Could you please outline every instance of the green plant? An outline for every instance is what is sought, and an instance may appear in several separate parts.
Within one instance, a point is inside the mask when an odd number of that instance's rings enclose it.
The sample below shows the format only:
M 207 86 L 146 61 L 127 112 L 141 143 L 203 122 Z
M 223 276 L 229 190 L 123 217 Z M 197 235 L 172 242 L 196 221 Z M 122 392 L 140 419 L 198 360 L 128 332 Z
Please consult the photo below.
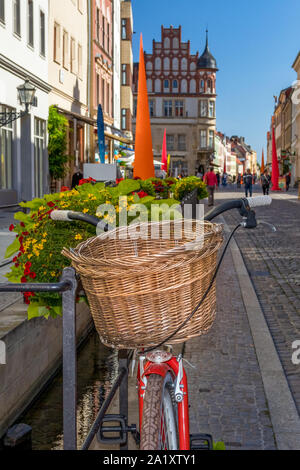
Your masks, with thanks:
M 206 185 L 201 179 L 196 177 L 197 176 L 191 176 L 182 179 L 178 181 L 175 185 L 174 190 L 174 195 L 175 199 L 180 200 L 181 200 L 189 193 L 193 191 L 193 190 L 197 188 L 198 196 L 199 199 L 203 199 L 209 196 L 207 190 Z
M 49 166 L 49 171 L 52 179 L 60 179 L 64 177 L 66 173 L 66 164 L 70 158 L 67 154 L 67 140 L 68 120 L 61 114 L 60 114 L 55 106 L 50 106 L 49 110 L 48 125 L 48 129 L 49 139 L 48 144 Z

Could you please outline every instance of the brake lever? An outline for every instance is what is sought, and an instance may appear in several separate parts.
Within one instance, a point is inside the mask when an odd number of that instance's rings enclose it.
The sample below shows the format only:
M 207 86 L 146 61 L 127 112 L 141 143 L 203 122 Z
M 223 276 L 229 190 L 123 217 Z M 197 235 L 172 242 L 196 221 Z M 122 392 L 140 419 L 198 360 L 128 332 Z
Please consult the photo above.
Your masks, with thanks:
M 255 211 L 249 210 L 246 217 L 243 217 L 243 220 L 240 225 L 245 228 L 252 229 L 256 228 L 257 227 L 257 223 Z

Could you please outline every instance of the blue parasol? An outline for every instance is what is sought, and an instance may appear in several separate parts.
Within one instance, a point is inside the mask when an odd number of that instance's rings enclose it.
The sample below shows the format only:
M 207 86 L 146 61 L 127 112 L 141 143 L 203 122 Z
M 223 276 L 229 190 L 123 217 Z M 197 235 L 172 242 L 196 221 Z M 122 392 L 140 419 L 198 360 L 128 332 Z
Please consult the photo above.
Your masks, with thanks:
M 97 128 L 98 136 L 99 153 L 100 159 L 100 161 L 103 165 L 105 162 L 105 145 L 104 126 L 104 122 L 102 108 L 101 104 L 98 105 L 97 125 L 98 129 Z

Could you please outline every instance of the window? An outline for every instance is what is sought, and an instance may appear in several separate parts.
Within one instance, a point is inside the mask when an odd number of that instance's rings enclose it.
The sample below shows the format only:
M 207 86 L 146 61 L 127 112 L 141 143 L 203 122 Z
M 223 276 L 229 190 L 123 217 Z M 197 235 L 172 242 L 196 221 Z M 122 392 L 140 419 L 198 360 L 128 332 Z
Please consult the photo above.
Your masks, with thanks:
M 211 93 L 212 91 L 212 81 L 209 79 L 207 82 L 207 93 Z
M 45 56 L 45 16 L 44 12 L 40 11 L 40 53 L 44 58 Z
M 98 42 L 100 42 L 100 10 L 101 9 L 97 8 L 96 13 L 96 37 Z
M 214 132 L 215 131 L 211 130 L 209 132 L 209 148 L 213 148 L 214 146 Z
M 173 80 L 173 90 L 176 89 L 178 89 L 178 81 L 177 80 Z
M 167 146 L 167 150 L 170 151 L 174 150 L 174 135 L 168 135 L 166 136 Z
M 150 117 L 153 117 L 154 115 L 154 102 L 153 100 L 149 100 L 149 107 Z
M 200 103 L 200 117 L 207 117 L 207 116 L 208 108 L 207 110 L 208 104 L 206 100 L 201 100 Z
M 102 45 L 104 49 L 105 47 L 105 18 L 103 15 L 102 20 Z
M 82 14 L 83 10 L 83 0 L 78 0 L 78 9 Z
M 102 104 L 101 102 L 103 109 L 104 111 L 105 101 L 105 81 L 106 80 L 102 79 Z
M 200 133 L 200 148 L 207 148 L 207 131 L 205 130 L 201 130 Z
M 182 101 L 175 101 L 175 116 L 183 117 L 184 113 L 184 102 Z
M 161 70 L 161 60 L 158 56 L 155 60 L 155 70 Z
M 20 14 L 20 0 L 13 0 L 13 32 L 19 36 L 21 35 L 21 31 Z
M 126 19 L 122 19 L 121 24 L 121 38 L 124 40 L 128 39 L 127 38 L 127 30 L 126 25 L 127 27 L 127 21 Z
M 83 79 L 82 78 L 82 47 L 79 43 L 78 46 L 78 72 L 79 78 Z
M 215 116 L 215 103 L 214 101 L 210 101 L 209 104 L 209 116 L 210 118 L 214 118 Z
M 29 46 L 34 47 L 34 19 L 33 4 L 33 0 L 28 0 L 28 43 Z
M 164 80 L 164 90 L 168 90 L 169 88 L 169 80 Z
M 172 101 L 170 100 L 166 101 L 163 102 L 164 112 L 164 117 L 171 117 L 172 115 Z
M 5 23 L 5 0 L 0 0 L 0 23 L 1 21 L 4 25 Z
M 75 39 L 73 38 L 71 38 L 70 45 L 70 69 L 71 73 L 76 73 L 76 61 L 75 44 Z
M 96 74 L 96 105 L 98 108 L 98 104 L 100 103 L 100 79 L 99 74 Z
M 122 130 L 126 130 L 127 126 L 126 125 L 126 109 L 122 108 L 121 113 L 121 124 Z
M 179 135 L 178 136 L 178 150 L 182 151 L 186 151 L 186 136 L 185 134 L 181 134 Z
M 0 128 L 0 189 L 12 189 L 12 158 L 13 136 L 13 123 L 10 123 Z M 9 112 L 14 111 L 11 109 L 0 105 L 0 112 Z
M 122 64 L 122 70 L 121 83 L 122 85 L 126 85 L 127 83 L 127 68 L 126 64 Z
M 204 92 L 204 80 L 201 80 L 200 83 L 200 92 Z
M 54 42 L 53 46 L 54 46 L 53 56 L 53 60 L 58 63 L 60 63 L 60 26 L 56 23 L 54 23 Z
M 108 82 L 106 86 L 107 87 L 106 96 L 107 101 L 106 106 L 107 113 L 109 116 L 110 112 L 110 86 Z
M 68 34 L 65 30 L 63 33 L 63 67 L 66 69 L 68 69 Z
M 109 54 L 110 52 L 110 26 L 108 22 L 107 24 L 107 50 Z
M 43 185 L 44 165 L 43 165 L 45 146 L 45 121 L 41 120 L 42 119 L 35 118 L 34 123 L 34 177 L 35 197 L 39 197 L 43 196 Z

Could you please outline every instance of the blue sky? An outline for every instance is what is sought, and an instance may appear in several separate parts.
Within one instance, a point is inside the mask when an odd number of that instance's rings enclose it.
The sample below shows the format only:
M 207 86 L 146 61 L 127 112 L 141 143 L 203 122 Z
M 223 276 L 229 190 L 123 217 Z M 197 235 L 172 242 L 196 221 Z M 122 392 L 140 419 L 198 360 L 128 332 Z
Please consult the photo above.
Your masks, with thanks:
M 219 70 L 217 77 L 217 128 L 226 134 L 244 136 L 247 142 L 257 151 L 260 161 L 262 148 L 266 149 L 266 133 L 269 129 L 271 115 L 274 108 L 273 95 L 279 95 L 280 90 L 290 85 L 296 78 L 296 74 L 291 67 L 300 49 L 300 0 L 216 0 L 212 1 L 192 0 L 132 0 L 135 32 L 133 38 L 134 60 L 138 62 L 139 40 L 140 33 L 143 33 L 144 50 L 152 52 L 152 39 L 160 40 L 161 25 L 177 27 L 181 24 L 183 41 L 191 40 L 191 52 L 203 51 L 205 44 L 205 31 L 208 27 L 210 50 L 216 58 Z

